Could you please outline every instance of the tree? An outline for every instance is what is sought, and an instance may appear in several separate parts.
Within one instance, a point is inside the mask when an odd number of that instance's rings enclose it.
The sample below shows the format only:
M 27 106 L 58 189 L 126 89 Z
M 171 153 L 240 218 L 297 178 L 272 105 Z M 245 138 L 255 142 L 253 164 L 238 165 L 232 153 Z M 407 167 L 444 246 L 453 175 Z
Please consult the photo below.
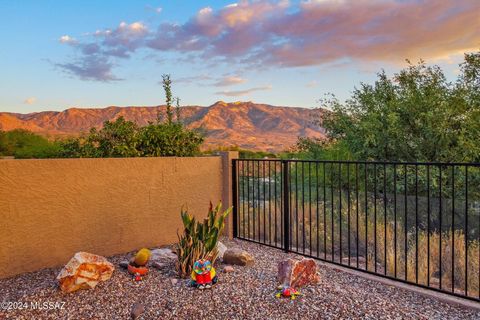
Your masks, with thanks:
M 141 156 L 192 156 L 200 153 L 200 146 L 204 140 L 203 134 L 196 130 L 191 130 L 185 127 L 180 118 L 180 99 L 175 97 L 176 107 L 176 121 L 173 120 L 172 97 L 171 84 L 170 75 L 163 75 L 163 86 L 166 98 L 166 120 L 162 121 L 161 117 L 158 116 L 157 123 L 152 123 L 140 129 L 137 149 Z
M 460 66 L 460 74 L 456 82 L 448 82 L 441 68 L 437 66 L 427 66 L 423 60 L 415 65 L 407 61 L 409 65 L 391 78 L 383 71 L 378 74 L 378 78 L 374 85 L 362 83 L 359 88 L 355 88 L 352 97 L 344 103 L 335 98 L 323 101 L 325 106 L 333 112 L 325 114 L 323 124 L 331 141 L 344 143 L 356 159 L 367 160 L 470 162 L 480 161 L 480 77 L 480 52 L 465 54 L 465 60 Z
M 51 141 L 44 137 L 24 129 L 16 129 L 6 132 L 0 131 L 0 155 L 7 156 L 13 156 L 16 158 L 50 158 L 57 157 L 60 150 L 60 146 L 57 142 Z
M 192 156 L 198 154 L 200 150 L 200 146 L 204 140 L 203 136 L 197 131 L 186 128 L 181 121 L 180 116 L 180 102 L 179 98 L 172 99 L 170 75 L 163 75 L 163 87 L 165 91 L 166 101 L 166 117 L 164 120 L 159 112 L 156 123 L 150 123 L 144 127 L 138 127 L 136 123 L 128 121 L 121 117 L 112 122 L 108 121 L 104 122 L 103 128 L 99 130 L 92 128 L 88 135 L 79 138 L 67 139 L 61 143 L 62 147 L 61 155 L 64 157 L 134 157 L 139 156 L 148 157 L 171 156 Z M 176 121 L 173 120 L 174 114 L 172 104 L 173 100 L 176 104 Z

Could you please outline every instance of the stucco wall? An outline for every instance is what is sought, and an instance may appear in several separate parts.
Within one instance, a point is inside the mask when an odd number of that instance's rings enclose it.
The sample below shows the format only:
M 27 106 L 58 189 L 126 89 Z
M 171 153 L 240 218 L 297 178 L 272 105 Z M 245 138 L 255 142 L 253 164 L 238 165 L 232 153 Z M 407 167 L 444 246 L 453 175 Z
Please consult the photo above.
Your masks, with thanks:
M 151 247 L 175 242 L 177 229 L 181 230 L 180 208 L 186 204 L 193 215 L 202 216 L 206 214 L 210 200 L 215 203 L 225 197 L 222 157 L 198 157 L 194 158 L 148 158 L 92 159 L 20 160 L 0 160 L 0 278 L 6 277 L 21 273 L 65 264 L 76 251 L 86 251 L 106 256 L 130 251 L 143 247 Z

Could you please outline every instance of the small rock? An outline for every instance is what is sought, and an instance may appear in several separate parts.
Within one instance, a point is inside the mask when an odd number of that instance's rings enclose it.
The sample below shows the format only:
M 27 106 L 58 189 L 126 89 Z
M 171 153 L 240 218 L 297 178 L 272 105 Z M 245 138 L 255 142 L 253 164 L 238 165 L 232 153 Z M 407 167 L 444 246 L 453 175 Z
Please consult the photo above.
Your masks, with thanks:
M 317 265 L 313 259 L 309 259 L 305 258 L 300 260 L 296 259 L 290 259 L 290 258 L 280 262 L 278 265 L 278 273 L 277 277 L 280 284 L 287 286 L 290 286 L 294 288 L 298 288 L 302 286 L 319 282 L 319 277 L 317 267 Z
M 161 269 L 165 267 L 166 265 L 165 263 L 157 262 L 159 261 L 155 261 L 150 263 L 151 265 L 151 267 L 155 268 L 160 270 Z
M 131 318 L 134 320 L 138 318 L 141 314 L 145 312 L 145 308 L 143 304 L 137 302 L 137 303 L 134 304 L 131 311 Z
M 125 269 L 129 268 L 128 267 L 129 261 L 125 260 L 123 262 L 122 260 L 119 264 L 119 266 Z
M 227 251 L 227 247 L 221 242 L 219 241 L 217 245 L 218 255 L 218 259 L 220 259 L 220 261 L 223 261 L 223 257 L 225 252 Z
M 105 257 L 100 256 L 85 252 L 77 252 L 74 256 L 64 267 L 60 272 L 57 277 L 59 284 L 61 290 L 66 293 L 73 292 L 80 289 L 87 289 L 94 288 L 101 281 L 109 280 L 115 268 Z
M 178 284 L 178 279 L 174 278 L 173 278 L 170 280 L 172 285 L 175 286 Z
M 234 268 L 232 266 L 228 265 L 224 267 L 223 270 L 225 273 L 229 273 L 234 272 Z
M 254 264 L 254 258 L 247 252 L 241 249 L 237 248 L 233 248 L 231 249 L 227 249 L 223 256 L 223 262 L 227 264 L 245 266 L 249 266 Z

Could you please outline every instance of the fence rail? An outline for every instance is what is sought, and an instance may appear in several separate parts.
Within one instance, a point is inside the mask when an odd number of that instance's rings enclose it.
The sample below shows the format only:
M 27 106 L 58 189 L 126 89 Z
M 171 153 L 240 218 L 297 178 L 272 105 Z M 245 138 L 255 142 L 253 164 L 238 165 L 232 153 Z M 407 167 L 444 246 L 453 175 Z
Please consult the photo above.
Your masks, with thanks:
M 348 161 L 331 161 L 258 159 L 235 159 L 233 163 L 235 237 L 259 243 L 385 277 L 479 301 L 480 297 L 480 164 L 452 163 L 419 163 Z

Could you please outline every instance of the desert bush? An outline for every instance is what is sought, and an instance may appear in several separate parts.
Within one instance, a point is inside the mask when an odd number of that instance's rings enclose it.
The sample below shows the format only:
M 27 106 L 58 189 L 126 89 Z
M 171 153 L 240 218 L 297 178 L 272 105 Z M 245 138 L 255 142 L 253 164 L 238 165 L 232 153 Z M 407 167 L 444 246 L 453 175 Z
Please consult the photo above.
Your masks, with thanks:
M 44 137 L 24 129 L 16 129 L 9 131 L 0 131 L 0 156 L 13 156 L 16 158 L 24 159 L 31 158 L 52 158 L 57 157 L 61 147 L 57 142 L 51 141 Z

